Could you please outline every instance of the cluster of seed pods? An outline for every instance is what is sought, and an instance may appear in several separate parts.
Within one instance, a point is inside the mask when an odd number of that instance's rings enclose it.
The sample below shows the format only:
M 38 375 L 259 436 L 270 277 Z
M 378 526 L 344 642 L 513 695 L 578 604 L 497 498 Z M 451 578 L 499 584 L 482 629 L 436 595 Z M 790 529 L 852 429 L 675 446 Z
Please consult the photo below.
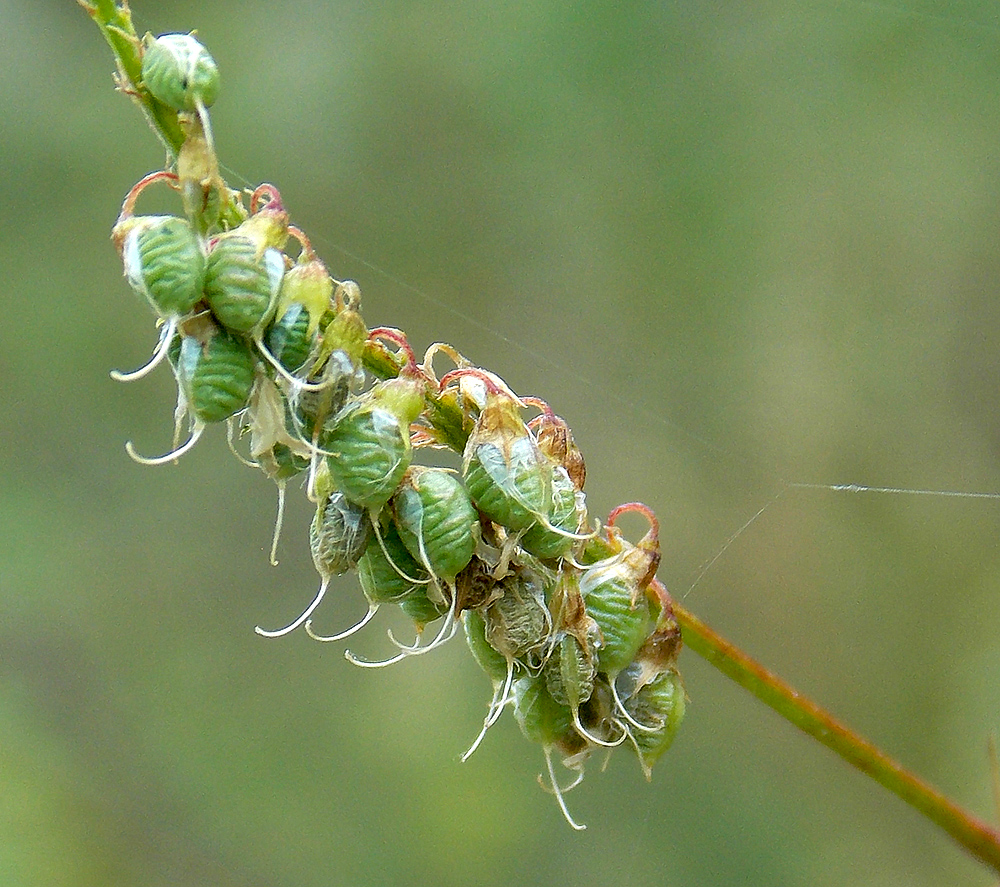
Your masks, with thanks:
M 158 319 L 161 337 L 151 360 L 137 372 L 113 374 L 125 382 L 141 378 L 166 359 L 178 383 L 173 450 L 159 457 L 142 457 L 128 444 L 129 455 L 145 464 L 170 463 L 192 447 L 206 426 L 226 422 L 234 454 L 272 478 L 279 488 L 279 511 L 271 557 L 274 562 L 286 485 L 297 478 L 316 507 L 309 543 L 321 583 L 310 604 L 285 627 L 256 632 L 271 639 L 301 629 L 319 642 L 341 641 L 363 628 L 383 605 L 396 604 L 412 621 L 417 639 L 408 645 L 391 636 L 394 655 L 374 663 L 346 653 L 358 666 L 379 667 L 430 652 L 463 629 L 470 650 L 494 686 L 482 731 L 465 754 L 466 759 L 508 706 L 525 735 L 544 749 L 548 784 L 574 829 L 562 794 L 582 779 L 585 760 L 597 749 L 632 747 L 645 774 L 670 745 L 684 714 L 685 694 L 675 665 L 681 640 L 668 593 L 654 575 L 660 558 L 657 520 L 649 508 L 634 502 L 614 509 L 603 526 L 588 517 L 584 493 L 585 465 L 568 425 L 538 398 L 516 396 L 497 375 L 474 366 L 448 344 L 433 344 L 419 362 L 403 332 L 385 326 L 369 330 L 362 319 L 358 284 L 332 279 L 303 232 L 291 225 L 276 188 L 263 184 L 249 195 L 249 208 L 219 177 L 206 110 L 219 90 L 215 63 L 193 36 L 174 34 L 144 41 L 143 88 L 176 112 L 187 137 L 174 169 L 148 175 L 131 190 L 112 233 L 130 285 L 148 301 Z M 334 635 L 318 634 L 311 620 L 334 577 L 356 570 L 369 610 L 357 624 Z M 136 216 L 137 199 L 154 183 L 165 183 L 179 192 L 183 216 Z M 626 512 L 641 515 L 649 529 L 637 543 L 626 539 L 617 523 Z M 432 362 L 441 354 L 455 366 L 439 379 Z M 570 783 L 562 785 L 553 766 L 555 755 L 571 773 Z

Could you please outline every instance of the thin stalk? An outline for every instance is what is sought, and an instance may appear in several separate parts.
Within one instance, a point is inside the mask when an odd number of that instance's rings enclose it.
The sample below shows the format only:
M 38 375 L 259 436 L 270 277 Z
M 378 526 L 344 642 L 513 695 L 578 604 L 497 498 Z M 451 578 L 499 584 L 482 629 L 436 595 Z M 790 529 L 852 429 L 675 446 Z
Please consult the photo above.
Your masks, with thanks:
M 117 85 L 120 90 L 128 95 L 139 107 L 150 126 L 166 148 L 170 159 L 176 158 L 185 137 L 179 124 L 177 112 L 155 99 L 141 84 L 142 56 L 141 41 L 134 28 L 127 0 L 119 3 L 112 0 L 78 0 L 79 5 L 90 15 L 114 53 L 118 69 Z
M 1000 831 L 975 817 L 830 715 L 826 711 L 723 638 L 694 615 L 675 602 L 674 613 L 682 627 L 684 643 L 730 678 L 800 729 L 839 755 L 846 761 L 919 811 L 947 833 L 978 860 L 1000 873 Z

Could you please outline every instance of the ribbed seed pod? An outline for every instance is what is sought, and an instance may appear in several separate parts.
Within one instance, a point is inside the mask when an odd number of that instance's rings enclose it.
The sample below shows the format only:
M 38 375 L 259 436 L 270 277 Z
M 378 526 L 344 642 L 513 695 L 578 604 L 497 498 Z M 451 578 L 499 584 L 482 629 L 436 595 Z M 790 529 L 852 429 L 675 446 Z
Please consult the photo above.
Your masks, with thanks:
M 548 519 L 548 527 L 544 524 L 534 524 L 522 536 L 520 541 L 523 548 L 537 557 L 544 559 L 558 558 L 567 554 L 574 544 L 575 540 L 564 533 L 577 533 L 580 522 L 580 503 L 577 496 L 582 500 L 583 494 L 578 492 L 566 469 L 558 465 L 552 473 L 551 492 L 552 501 Z M 553 527 L 564 532 L 556 532 Z
M 538 448 L 518 412 L 518 404 L 505 394 L 490 392 L 466 446 L 463 463 L 463 473 L 469 494 L 479 510 L 492 520 L 515 532 L 527 528 L 540 519 L 546 520 L 551 506 L 551 464 Z
M 310 334 L 311 319 L 309 310 L 300 303 L 291 303 L 283 314 L 276 318 L 267 331 L 265 338 L 265 344 L 269 352 L 289 372 L 293 373 L 301 368 L 309 358 L 316 340 L 315 334 Z
M 177 360 L 176 374 L 189 413 L 204 424 L 222 421 L 245 407 L 249 400 L 254 381 L 256 359 L 246 343 L 221 329 L 217 329 L 206 339 L 183 335 Z
M 526 738 L 547 747 L 573 742 L 572 737 L 576 736 L 572 713 L 568 705 L 558 703 L 551 696 L 546 687 L 546 682 L 543 677 L 523 676 L 514 681 L 514 712 L 515 718 Z
M 199 102 L 206 108 L 214 104 L 219 88 L 219 72 L 214 60 L 202 44 L 190 34 L 165 34 L 155 38 L 147 37 L 144 43 L 144 52 L 142 60 L 142 81 L 151 94 L 159 101 L 176 111 L 192 112 L 197 110 Z
M 372 603 L 395 602 L 420 590 L 429 577 L 419 564 L 412 558 L 400 539 L 392 524 L 388 524 L 381 532 L 381 545 L 377 539 L 372 541 L 358 562 L 357 567 L 360 584 L 367 599 Z
M 310 528 L 310 545 L 314 563 L 321 576 L 341 575 L 356 565 L 368 546 L 372 533 L 372 526 L 367 512 L 349 501 L 338 491 L 334 491 L 319 504 Z
M 185 219 L 169 216 L 131 218 L 125 223 L 130 226 L 123 243 L 122 251 L 125 274 L 132 287 L 146 298 L 160 318 L 177 317 L 188 313 L 201 298 L 206 272 L 206 260 L 197 235 Z
M 585 569 L 580 579 L 580 588 L 584 598 L 588 615 L 596 622 L 600 632 L 598 647 L 599 670 L 607 674 L 612 679 L 631 663 L 653 626 L 648 600 L 633 577 L 617 556 L 592 565 Z
M 333 482 L 352 502 L 377 512 L 395 493 L 410 462 L 411 454 L 409 426 L 419 413 L 423 401 L 418 389 L 407 380 L 395 379 L 376 385 L 369 394 L 344 411 L 333 428 L 322 439 L 322 447 L 328 454 L 327 463 Z
M 230 331 L 246 334 L 265 325 L 273 311 L 284 270 L 284 260 L 280 252 L 272 247 L 260 250 L 250 238 L 237 234 L 230 234 L 219 237 L 207 259 L 204 289 L 205 298 L 217 320 Z
M 625 701 L 625 710 L 638 723 L 655 728 L 650 730 L 635 729 L 631 734 L 645 775 L 649 780 L 651 767 L 668 750 L 674 739 L 685 713 L 686 701 L 682 682 L 676 669 L 669 669 L 656 676 Z
M 547 517 L 546 510 L 549 503 L 548 481 L 550 477 L 547 465 L 529 435 L 512 441 L 507 451 L 492 443 L 483 441 L 476 444 L 464 473 L 469 494 L 479 510 L 492 520 L 514 531 L 525 529 L 533 524 L 541 517 Z
M 408 470 L 392 500 L 395 520 L 399 535 L 410 554 L 438 579 L 453 585 L 456 576 L 471 562 L 477 541 L 478 517 L 462 483 L 451 473 L 443 469 L 414 466 Z

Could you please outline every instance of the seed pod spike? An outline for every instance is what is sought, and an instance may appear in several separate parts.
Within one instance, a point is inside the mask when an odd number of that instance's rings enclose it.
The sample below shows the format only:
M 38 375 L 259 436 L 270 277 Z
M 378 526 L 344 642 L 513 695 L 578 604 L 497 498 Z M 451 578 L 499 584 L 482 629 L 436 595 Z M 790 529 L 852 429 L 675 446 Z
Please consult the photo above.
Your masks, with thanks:
M 120 382 L 130 382 L 143 378 L 152 372 L 167 357 L 172 340 L 178 324 L 178 317 L 172 315 L 166 324 L 162 326 L 159 340 L 151 358 L 145 365 L 132 372 L 122 372 L 114 369 L 110 373 L 111 378 Z
M 268 630 L 262 629 L 259 625 L 254 628 L 257 634 L 267 638 L 274 638 L 286 635 L 293 631 L 299 626 L 306 622 L 321 602 L 327 590 L 329 583 L 331 577 L 327 576 L 322 579 L 319 589 L 313 600 L 300 616 L 283 628 L 276 630 Z
M 126 441 L 125 448 L 129 456 L 137 463 L 148 466 L 161 465 L 171 461 L 175 461 L 194 447 L 204 430 L 205 424 L 200 421 L 195 421 L 191 435 L 185 443 L 170 452 L 158 457 L 143 457 L 137 453 L 131 440 Z

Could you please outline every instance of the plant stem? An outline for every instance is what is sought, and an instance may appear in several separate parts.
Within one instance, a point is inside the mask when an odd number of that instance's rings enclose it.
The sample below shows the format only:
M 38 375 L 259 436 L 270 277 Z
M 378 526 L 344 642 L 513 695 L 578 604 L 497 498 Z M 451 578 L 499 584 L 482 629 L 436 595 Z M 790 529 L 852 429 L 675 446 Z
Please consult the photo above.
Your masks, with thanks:
M 846 761 L 919 811 L 946 832 L 976 858 L 1000 873 L 1000 832 L 967 812 L 870 743 L 831 716 L 826 711 L 727 641 L 695 616 L 675 602 L 674 613 L 682 627 L 685 644 L 726 675 L 800 729 L 841 756 Z
M 179 124 L 177 112 L 155 99 L 141 84 L 142 57 L 141 42 L 134 29 L 127 0 L 117 3 L 112 0 L 95 0 L 94 4 L 87 0 L 78 0 L 79 5 L 83 7 L 95 22 L 114 54 L 118 68 L 118 88 L 129 95 L 139 107 L 150 126 L 164 145 L 171 159 L 176 157 L 185 137 Z

